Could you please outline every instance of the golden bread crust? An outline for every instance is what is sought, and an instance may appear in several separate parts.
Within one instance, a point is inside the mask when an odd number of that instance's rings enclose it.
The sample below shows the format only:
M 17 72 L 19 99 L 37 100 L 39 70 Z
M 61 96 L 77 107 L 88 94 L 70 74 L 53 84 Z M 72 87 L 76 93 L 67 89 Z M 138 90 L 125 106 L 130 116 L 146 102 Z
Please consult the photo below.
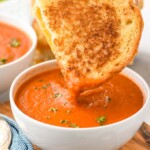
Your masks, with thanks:
M 35 15 L 41 27 L 61 68 L 64 77 L 68 83 L 69 87 L 74 88 L 74 87 L 81 88 L 85 89 L 100 84 L 120 71 L 133 60 L 134 56 L 137 51 L 138 46 L 142 31 L 143 25 L 142 17 L 138 8 L 133 5 L 132 0 L 47 0 L 43 1 L 41 0 L 37 0 L 35 8 Z

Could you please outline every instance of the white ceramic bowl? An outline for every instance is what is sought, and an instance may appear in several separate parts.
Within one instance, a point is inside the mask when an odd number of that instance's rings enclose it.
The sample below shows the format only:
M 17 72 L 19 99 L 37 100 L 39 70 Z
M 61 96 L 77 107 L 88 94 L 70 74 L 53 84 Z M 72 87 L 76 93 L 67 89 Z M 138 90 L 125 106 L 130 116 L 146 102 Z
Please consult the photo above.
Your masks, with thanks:
M 27 137 L 35 144 L 44 150 L 113 150 L 117 149 L 127 142 L 132 138 L 143 122 L 147 112 L 148 108 L 150 108 L 149 90 L 147 85 L 145 81 L 135 72 L 128 68 L 124 69 L 122 73 L 130 78 L 139 86 L 143 93 L 144 97 L 144 104 L 142 108 L 135 114 L 128 118 L 122 121 L 112 124 L 104 126 L 99 127 L 87 128 L 65 128 L 46 124 L 35 120 L 31 118 L 25 114 L 20 110 L 19 110 L 14 101 L 14 97 L 18 89 L 21 85 L 32 77 L 40 73 L 58 68 L 55 60 L 39 64 L 28 69 L 22 72 L 14 81 L 11 87 L 10 92 L 10 98 L 11 106 L 15 119 Z
M 17 28 L 23 31 L 23 32 L 27 34 L 30 39 L 32 43 L 32 44 L 29 50 L 21 57 L 14 61 L 7 64 L 3 65 L 0 66 L 0 94 L 3 93 L 9 89 L 12 82 L 18 74 L 31 65 L 32 60 L 33 56 L 37 41 L 36 34 L 31 26 L 27 24 L 22 22 L 19 20 L 9 16 L 0 14 L 0 22 L 2 22 L 8 24 Z

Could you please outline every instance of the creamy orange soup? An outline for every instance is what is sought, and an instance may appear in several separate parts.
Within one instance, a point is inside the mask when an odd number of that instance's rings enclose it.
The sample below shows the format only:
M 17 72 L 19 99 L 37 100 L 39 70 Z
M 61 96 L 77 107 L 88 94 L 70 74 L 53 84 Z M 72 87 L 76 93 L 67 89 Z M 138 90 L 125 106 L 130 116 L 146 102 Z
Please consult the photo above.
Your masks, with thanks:
M 28 51 L 31 46 L 31 41 L 29 37 L 22 31 L 12 26 L 2 23 L 0 23 L 0 65 L 4 65 L 5 64 L 13 61 L 17 59 L 23 55 Z
M 141 91 L 137 85 L 132 81 L 126 77 L 122 75 L 118 75 L 114 77 L 110 80 L 101 85 L 100 89 L 98 93 L 93 92 L 91 95 L 83 97 L 84 100 L 81 102 L 73 98 L 70 91 L 66 88 L 66 84 L 64 81 L 60 70 L 55 70 L 43 73 L 36 76 L 31 79 L 21 86 L 18 91 L 15 97 L 15 101 L 19 109 L 29 116 L 41 122 L 53 125 L 65 127 L 81 128 L 86 127 L 95 127 L 114 123 L 120 121 L 129 117 L 138 111 L 143 105 L 143 96 Z

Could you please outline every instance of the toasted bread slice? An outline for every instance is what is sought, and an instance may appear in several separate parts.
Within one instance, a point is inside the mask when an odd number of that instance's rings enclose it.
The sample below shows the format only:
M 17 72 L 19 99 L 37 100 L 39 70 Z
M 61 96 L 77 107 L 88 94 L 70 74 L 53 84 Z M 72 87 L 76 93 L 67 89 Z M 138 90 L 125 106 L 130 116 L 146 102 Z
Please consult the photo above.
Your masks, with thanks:
M 141 15 L 139 9 L 134 5 L 132 0 L 37 0 L 36 4 L 34 8 L 34 12 L 35 16 L 43 31 L 60 66 L 63 75 L 70 88 L 78 89 L 83 90 L 95 87 L 114 75 L 119 72 L 131 62 L 136 54 L 143 27 L 143 23 Z

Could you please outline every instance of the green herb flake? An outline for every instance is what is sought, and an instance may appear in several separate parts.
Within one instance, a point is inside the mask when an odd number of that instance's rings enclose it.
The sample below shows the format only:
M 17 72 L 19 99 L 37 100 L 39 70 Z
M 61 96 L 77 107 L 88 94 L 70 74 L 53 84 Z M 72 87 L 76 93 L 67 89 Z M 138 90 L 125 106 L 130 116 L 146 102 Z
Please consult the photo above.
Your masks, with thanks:
M 100 116 L 102 117 L 96 118 L 96 119 L 99 124 L 102 125 L 106 122 L 106 116 Z
M 37 87 L 34 87 L 34 90 L 39 90 L 41 88 Z
M 58 93 L 57 93 L 55 94 L 54 94 L 53 98 L 57 98 L 62 97 L 62 94 Z
M 56 108 L 50 108 L 49 111 L 56 112 L 59 110 Z
M 46 89 L 50 86 L 50 82 L 49 84 L 44 85 L 43 84 L 42 89 Z
M 11 47 L 19 47 L 21 45 L 19 40 L 15 38 L 13 38 L 10 43 Z
M 2 65 L 6 63 L 7 59 L 3 58 L 1 58 L 0 61 L 0 65 Z
M 39 82 L 43 82 L 45 80 L 41 79 L 39 80 L 37 81 Z
M 47 85 L 43 85 L 42 87 L 43 89 L 47 89 Z
M 74 128 L 78 128 L 80 127 L 75 124 L 77 123 L 70 123 L 70 125 L 69 126 Z
M 68 123 L 68 120 L 60 120 L 61 125 L 62 124 L 64 124 Z

